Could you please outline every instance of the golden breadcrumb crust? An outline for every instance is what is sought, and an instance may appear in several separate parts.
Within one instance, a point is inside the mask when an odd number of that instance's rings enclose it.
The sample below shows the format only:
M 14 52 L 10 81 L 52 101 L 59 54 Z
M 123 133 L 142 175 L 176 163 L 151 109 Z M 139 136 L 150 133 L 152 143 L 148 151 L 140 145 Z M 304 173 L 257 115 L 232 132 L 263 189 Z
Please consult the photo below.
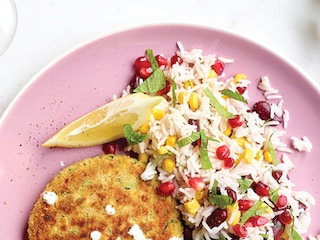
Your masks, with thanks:
M 108 239 L 134 239 L 128 233 L 129 229 L 135 224 L 139 226 L 146 237 L 155 240 L 167 240 L 172 236 L 182 237 L 182 226 L 179 213 L 176 209 L 176 202 L 170 197 L 165 198 L 157 195 L 155 189 L 159 183 L 156 179 L 149 181 L 139 179 L 146 166 L 137 160 L 123 155 L 102 155 L 78 162 L 62 170 L 48 183 L 43 192 L 47 191 L 56 193 L 58 197 L 57 201 L 52 205 L 47 204 L 41 195 L 35 204 L 28 221 L 28 232 L 29 240 L 57 240 L 90 239 L 90 233 L 95 230 L 101 233 L 101 240 Z M 114 215 L 107 214 L 105 208 L 108 204 L 116 209 Z

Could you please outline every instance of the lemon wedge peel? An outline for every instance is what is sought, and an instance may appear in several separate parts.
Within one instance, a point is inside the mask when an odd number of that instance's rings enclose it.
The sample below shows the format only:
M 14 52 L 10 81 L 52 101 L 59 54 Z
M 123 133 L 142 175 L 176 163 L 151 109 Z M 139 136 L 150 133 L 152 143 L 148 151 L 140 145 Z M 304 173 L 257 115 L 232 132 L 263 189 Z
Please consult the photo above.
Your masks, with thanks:
M 135 93 L 119 98 L 100 107 L 86 114 L 72 122 L 63 128 L 41 145 L 44 147 L 62 147 L 69 148 L 86 147 L 98 145 L 116 140 L 123 137 L 123 127 L 126 123 L 132 125 L 133 130 L 136 131 L 149 120 L 152 109 L 162 101 L 164 97 L 158 96 L 151 96 L 141 93 Z

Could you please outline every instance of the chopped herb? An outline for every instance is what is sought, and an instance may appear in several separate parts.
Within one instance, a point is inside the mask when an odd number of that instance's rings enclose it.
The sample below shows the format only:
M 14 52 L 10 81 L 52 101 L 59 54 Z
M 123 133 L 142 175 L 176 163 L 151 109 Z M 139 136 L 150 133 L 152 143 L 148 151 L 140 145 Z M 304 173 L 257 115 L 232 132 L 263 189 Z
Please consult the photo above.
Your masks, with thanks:
M 147 134 L 143 134 L 139 132 L 135 132 L 130 124 L 125 124 L 123 129 L 124 133 L 124 137 L 125 137 L 128 143 L 128 144 L 132 145 L 137 144 L 145 140 L 150 136 Z
M 187 145 L 192 143 L 196 141 L 200 138 L 200 133 L 198 132 L 193 132 L 191 135 L 185 138 L 181 139 L 178 142 L 177 140 L 177 144 L 180 148 Z
M 245 212 L 243 214 L 241 218 L 240 224 L 243 225 L 250 217 L 258 215 L 257 212 L 257 211 L 260 207 L 262 205 L 262 201 L 260 200 L 258 200 L 254 205 Z
M 163 72 L 159 67 L 151 49 L 148 49 L 146 52 L 148 57 L 151 64 L 152 71 L 153 71 L 151 75 L 144 81 L 135 89 L 134 88 L 134 92 L 153 93 L 158 91 L 164 88 L 166 84 L 166 81 L 165 76 Z
M 248 101 L 244 98 L 242 94 L 241 94 L 237 91 L 233 91 L 228 89 L 224 89 L 220 92 L 224 95 L 239 101 L 246 103 L 248 103 Z
M 200 130 L 200 137 L 201 141 L 200 148 L 200 161 L 203 169 L 205 170 L 212 169 L 212 166 L 210 160 L 208 156 L 207 141 L 207 137 L 204 131 L 205 130 Z
M 220 235 L 218 240 L 226 240 L 226 237 L 225 236 L 221 234 L 222 235 Z
M 214 95 L 211 90 L 208 87 L 204 89 L 204 92 L 210 100 L 210 102 L 219 114 L 223 117 L 227 119 L 230 119 L 235 117 L 235 115 L 226 110 L 220 103 L 216 97 Z
M 291 232 L 291 236 L 293 240 L 303 240 L 303 239 L 296 230 L 292 227 Z
M 270 198 L 273 203 L 276 204 L 279 198 L 279 193 L 278 195 L 279 189 L 279 188 L 274 190 L 272 189 L 270 189 L 269 192 Z
M 270 137 L 268 140 L 268 147 L 271 155 L 272 161 L 275 166 L 279 164 L 279 160 L 278 160 L 276 152 L 271 140 L 271 139 L 273 135 L 272 133 Z
M 172 90 L 172 97 L 173 107 L 177 106 L 176 105 L 177 99 L 176 94 L 175 90 L 176 92 L 177 86 L 174 80 L 172 78 L 171 82 Z
M 232 198 L 228 196 L 224 195 L 211 194 L 210 193 L 209 198 L 210 203 L 214 204 L 218 206 L 218 208 L 223 209 L 224 209 L 229 205 L 232 203 Z
M 242 193 L 245 193 L 250 187 L 253 182 L 253 180 L 248 178 L 242 178 L 238 180 L 240 187 L 240 191 L 241 189 Z
M 147 55 L 151 65 L 152 70 L 154 71 L 159 68 L 158 64 L 154 56 L 152 49 L 147 49 L 146 52 Z
M 258 234 L 262 237 L 264 238 L 262 239 L 268 239 L 270 237 L 268 236 L 270 235 L 266 234 L 260 233 L 262 234 Z
M 212 194 L 216 195 L 217 194 L 218 182 L 215 178 L 214 181 L 211 191 Z

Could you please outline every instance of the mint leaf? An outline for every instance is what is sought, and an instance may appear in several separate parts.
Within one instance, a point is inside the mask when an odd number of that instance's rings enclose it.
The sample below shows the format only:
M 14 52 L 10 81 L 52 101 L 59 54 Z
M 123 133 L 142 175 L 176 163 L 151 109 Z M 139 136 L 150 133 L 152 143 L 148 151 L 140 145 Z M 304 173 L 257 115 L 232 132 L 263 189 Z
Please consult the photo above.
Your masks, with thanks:
M 166 84 L 166 81 L 165 76 L 163 72 L 160 68 L 157 68 L 151 75 L 136 88 L 135 87 L 134 92 L 153 93 L 154 93 L 164 88 Z
M 142 134 L 139 132 L 135 132 L 130 124 L 125 124 L 123 129 L 124 133 L 124 137 L 125 137 L 128 143 L 128 144 L 132 145 L 137 144 L 144 141 L 145 140 L 149 137 L 147 134 Z
M 219 114 L 223 117 L 227 119 L 230 119 L 235 117 L 235 115 L 226 110 L 220 103 L 216 97 L 214 95 L 211 90 L 208 87 L 204 89 L 204 92 L 210 100 L 210 102 Z
M 269 190 L 269 194 L 271 201 L 275 204 L 276 204 L 279 198 L 279 193 L 278 195 L 279 189 L 279 188 L 274 190 L 272 189 Z
M 250 217 L 258 215 L 257 212 L 257 211 L 260 207 L 262 203 L 261 199 L 260 201 L 259 199 L 253 206 L 243 213 L 243 214 L 241 218 L 240 224 L 243 225 Z
M 242 94 L 241 94 L 237 91 L 232 91 L 228 89 L 224 89 L 220 92 L 224 95 L 239 101 L 246 103 L 248 103 L 248 101 L 244 98 Z
M 205 130 L 200 130 L 200 137 L 201 141 L 200 150 L 200 161 L 203 169 L 205 170 L 212 169 L 212 166 L 210 160 L 208 156 L 207 141 L 207 137 L 204 131 Z
M 279 160 L 278 160 L 276 152 L 271 140 L 271 139 L 273 135 L 272 133 L 268 140 L 268 147 L 271 155 L 272 161 L 275 166 L 279 164 Z
M 214 182 L 211 190 L 212 194 L 216 195 L 217 193 L 218 183 L 217 179 L 214 179 Z
M 295 240 L 303 240 L 303 239 L 296 230 L 292 227 L 291 234 L 292 239 Z
M 242 193 L 245 193 L 250 187 L 253 182 L 253 180 L 248 178 L 242 178 L 238 180 L 240 187 L 240 191 L 241 189 Z
M 193 132 L 191 135 L 185 138 L 181 139 L 178 142 L 177 140 L 177 144 L 180 148 L 187 145 L 192 143 L 196 141 L 200 138 L 200 133 L 198 132 Z
M 225 236 L 221 234 L 222 235 L 220 235 L 218 240 L 226 240 L 226 237 Z
M 210 193 L 209 198 L 210 203 L 214 204 L 218 206 L 218 208 L 223 209 L 225 209 L 228 205 L 232 204 L 232 198 L 228 196 L 224 195 L 221 195 L 211 194 Z
M 160 69 L 151 49 L 147 49 L 146 52 L 149 60 L 151 64 L 152 71 L 153 71 L 151 75 L 136 88 L 135 87 L 134 92 L 153 93 L 154 93 L 162 89 L 166 86 L 166 81 L 165 76 L 162 70 Z

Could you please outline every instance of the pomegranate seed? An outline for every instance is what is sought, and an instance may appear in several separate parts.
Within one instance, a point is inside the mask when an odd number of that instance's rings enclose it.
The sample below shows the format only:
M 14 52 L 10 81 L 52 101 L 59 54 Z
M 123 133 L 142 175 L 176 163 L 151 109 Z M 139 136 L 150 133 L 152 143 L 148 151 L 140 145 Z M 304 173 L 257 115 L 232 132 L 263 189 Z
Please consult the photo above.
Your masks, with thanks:
M 224 168 L 229 169 L 233 167 L 235 163 L 235 160 L 231 157 L 229 157 L 225 159 L 223 163 Z
M 160 96 L 162 96 L 166 94 L 170 91 L 171 84 L 170 81 L 166 80 L 166 84 L 165 87 L 157 92 Z
M 163 66 L 164 67 L 166 67 L 167 63 L 167 59 L 161 55 L 156 55 L 155 58 L 158 64 L 159 68 Z
M 237 199 L 237 195 L 235 191 L 231 188 L 229 187 L 224 188 L 226 189 L 227 194 L 232 200 L 232 202 L 235 202 Z
M 172 56 L 170 60 L 171 62 L 171 66 L 172 66 L 177 63 L 180 65 L 183 63 L 183 59 L 179 56 L 175 54 L 175 55 Z
M 200 191 L 204 189 L 205 185 L 205 184 L 202 178 L 198 177 L 194 177 L 190 178 L 188 182 L 191 187 L 196 190 L 200 190 Z
M 236 128 L 242 126 L 244 122 L 244 120 L 242 116 L 238 115 L 236 115 L 236 117 L 229 119 L 228 118 L 228 123 L 232 128 Z
M 287 204 L 287 197 L 284 195 L 280 195 L 275 205 L 276 205 L 276 207 L 280 209 L 285 207 Z
M 260 181 L 256 184 L 255 189 L 255 191 L 258 195 L 262 197 L 265 196 L 269 196 L 269 189 L 270 189 L 268 185 L 265 184 Z
M 111 142 L 103 144 L 103 152 L 106 154 L 115 154 L 116 150 L 116 146 L 115 142 Z
M 219 146 L 216 150 L 216 157 L 220 160 L 224 160 L 229 157 L 230 153 L 230 150 L 228 146 L 226 145 L 223 145 Z
M 271 108 L 269 103 L 265 101 L 260 101 L 256 102 L 253 106 L 253 111 L 257 112 L 259 116 L 262 120 L 269 120 L 270 118 L 270 110 L 271 112 L 270 108 Z
M 215 71 L 219 76 L 223 73 L 225 65 L 224 62 L 220 61 L 221 60 L 216 60 L 214 64 L 212 66 L 211 64 L 211 69 Z
M 135 68 L 137 72 L 142 68 L 146 68 L 146 69 L 150 67 L 151 67 L 151 63 L 150 62 L 146 56 L 141 56 L 137 58 L 134 63 Z
M 241 238 L 245 238 L 247 235 L 247 230 L 245 226 L 244 225 L 236 224 L 237 225 L 233 226 L 233 230 L 236 235 Z
M 137 75 L 143 79 L 147 79 L 152 73 L 152 70 L 150 66 L 149 68 L 140 68 L 137 74 L 139 74 Z
M 286 210 L 282 212 L 279 216 L 279 221 L 285 225 L 290 224 L 292 223 L 293 219 L 289 210 Z
M 227 211 L 225 209 L 221 209 L 217 208 L 209 215 L 206 221 L 206 222 L 210 228 L 216 227 L 220 225 L 222 223 L 227 219 Z
M 273 177 L 278 183 L 279 181 L 282 176 L 283 172 L 279 170 L 275 171 L 273 171 L 272 174 Z
M 253 206 L 254 202 L 251 200 L 240 199 L 239 201 L 238 199 L 238 206 L 240 211 L 247 211 L 249 208 Z
M 237 91 L 241 94 L 243 94 L 246 90 L 248 88 L 244 87 L 236 87 Z
M 175 188 L 175 184 L 174 186 L 173 182 L 165 182 L 163 183 L 162 183 L 158 186 L 157 190 L 157 194 L 161 196 L 170 196 L 173 192 Z
M 246 227 L 257 227 L 262 226 L 268 223 L 269 221 L 269 219 L 265 217 L 261 216 L 253 216 L 249 218 L 245 224 Z

